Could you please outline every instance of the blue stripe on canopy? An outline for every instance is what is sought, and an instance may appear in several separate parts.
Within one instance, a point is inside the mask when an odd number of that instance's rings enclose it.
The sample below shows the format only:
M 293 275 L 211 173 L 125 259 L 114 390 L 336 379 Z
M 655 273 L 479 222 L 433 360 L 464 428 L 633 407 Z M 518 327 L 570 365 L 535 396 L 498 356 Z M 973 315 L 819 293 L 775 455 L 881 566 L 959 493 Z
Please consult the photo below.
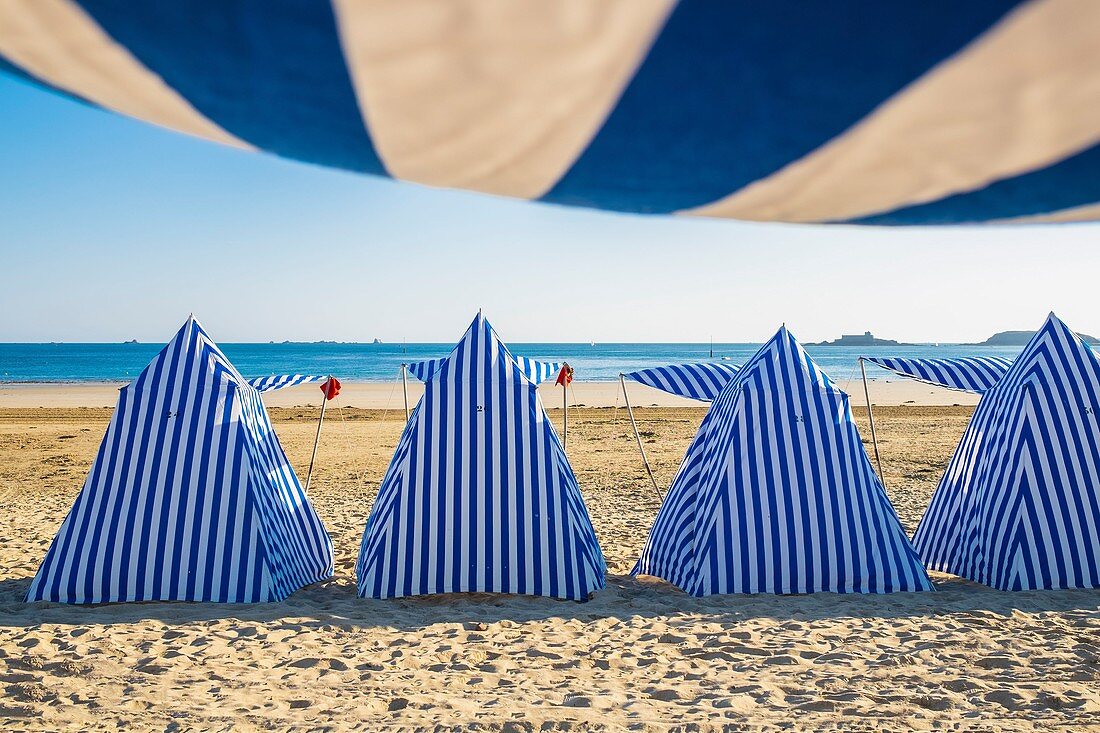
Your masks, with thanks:
M 454 350 L 432 372 L 422 397 L 405 428 L 367 521 L 356 566 L 359 596 L 381 598 L 468 591 L 527 594 L 579 600 L 605 585 L 605 562 L 572 469 L 542 405 L 536 385 L 527 378 L 480 312 Z
M 215 124 L 252 145 L 282 156 L 351 170 L 379 174 L 386 174 L 367 131 L 343 55 L 331 3 L 312 0 L 282 0 L 274 4 L 261 0 L 198 0 L 164 3 L 136 3 L 125 0 L 79 0 L 81 6 L 118 42 Z
M 562 366 L 562 362 L 544 362 L 522 357 L 512 357 L 524 375 L 536 385 L 546 380 L 557 375 Z M 437 368 L 446 361 L 446 358 L 437 358 L 407 364 L 406 366 L 410 374 L 421 381 L 426 381 L 431 378 Z
M 868 460 L 851 414 L 848 397 L 821 371 L 784 327 L 740 369 L 712 403 L 675 477 L 632 573 L 656 575 L 697 596 L 721 593 L 805 593 L 821 591 L 877 593 L 931 589 L 930 582 Z
M 162 600 L 249 602 L 280 600 L 302 586 L 333 575 L 332 542 L 301 487 L 279 443 L 258 392 L 249 386 L 192 317 L 132 383 L 121 389 L 117 406 L 90 472 L 29 588 L 27 599 L 75 603 Z
M 712 401 L 721 391 L 728 382 L 732 380 L 739 369 L 733 365 L 717 363 L 695 363 L 664 366 L 640 370 L 623 374 L 628 378 L 639 383 L 656 388 L 671 394 L 702 401 Z
M 968 357 L 952 359 L 937 359 L 874 357 L 863 357 L 865 360 L 901 375 L 930 384 L 957 390 L 981 394 L 993 387 L 1004 375 L 1012 364 L 1012 360 L 999 357 Z
M 958 575 L 1002 590 L 1100 587 L 1100 357 L 1052 313 L 1002 379 L 983 396 L 914 535 L 914 545 L 929 568 Z
M 256 378 L 248 380 L 249 385 L 261 393 L 278 390 L 287 387 L 295 386 L 300 384 L 324 381 L 327 377 L 320 375 L 305 375 L 295 374 L 293 375 L 278 375 Z
M 914 3 L 848 0 L 841 12 L 834 3 L 724 2 L 681 0 L 638 72 L 598 134 L 572 168 L 542 199 L 557 203 L 599 206 L 634 212 L 667 213 L 711 203 L 795 161 L 845 131 L 902 88 L 964 46 L 1018 4 L 1019 0 L 973 0 L 963 3 L 936 0 Z

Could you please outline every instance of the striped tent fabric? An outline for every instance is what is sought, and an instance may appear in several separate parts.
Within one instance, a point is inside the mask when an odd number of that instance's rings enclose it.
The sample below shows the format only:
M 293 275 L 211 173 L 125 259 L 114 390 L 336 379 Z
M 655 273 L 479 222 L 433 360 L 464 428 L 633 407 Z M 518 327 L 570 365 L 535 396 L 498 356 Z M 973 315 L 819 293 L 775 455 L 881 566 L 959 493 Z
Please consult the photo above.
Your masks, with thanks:
M 258 392 L 263 393 L 302 384 L 324 381 L 327 377 L 320 375 L 295 375 L 275 375 L 251 379 L 246 383 Z
M 1012 364 L 1012 360 L 999 357 L 969 357 L 950 359 L 902 358 L 882 357 L 862 357 L 867 361 L 903 376 L 909 377 L 921 382 L 967 392 L 982 394 L 992 388 L 1004 375 Z
M 927 566 L 1003 590 L 1100 587 L 1100 357 L 1052 313 L 999 383 L 983 396 L 914 535 L 914 544 Z
M 808 593 L 821 591 L 875 593 L 930 590 L 930 582 L 866 456 L 851 413 L 848 397 L 824 374 L 784 326 L 740 370 L 711 405 L 675 477 L 632 573 L 659 576 L 694 596 L 728 593 Z
M 446 3 L 201 0 L 167 3 L 115 0 L 6 0 L 0 4 L 0 70 L 86 103 L 218 143 L 371 175 L 558 204 L 628 212 L 768 221 L 905 225 L 1100 220 L 1100 118 L 1100 44 L 1095 43 L 1100 4 L 1089 0 L 992 0 L 711 2 L 707 0 L 450 0 Z
M 480 312 L 456 347 L 429 376 L 423 396 L 405 428 L 367 520 L 356 568 L 359 596 L 381 598 L 471 591 L 536 595 L 581 600 L 605 585 L 605 563 L 575 476 L 541 402 L 536 385 L 528 378 Z
M 527 379 L 537 385 L 549 379 L 556 377 L 562 368 L 562 362 L 549 362 L 539 361 L 523 357 L 515 356 L 514 359 L 522 372 Z
M 333 575 L 333 549 L 328 534 L 303 491 L 279 443 L 259 393 L 245 381 L 192 316 L 134 381 L 121 389 L 117 405 L 87 479 L 30 586 L 26 600 L 83 603 L 127 601 L 186 601 L 253 602 L 282 600 L 301 587 Z
M 537 385 L 558 374 L 562 366 L 562 362 L 546 362 L 538 361 L 524 357 L 512 357 L 526 378 Z M 406 365 L 408 372 L 421 381 L 428 381 L 439 366 L 445 362 L 447 358 L 439 358 L 410 363 Z
M 670 365 L 640 370 L 623 374 L 626 378 L 671 394 L 691 399 L 708 402 L 713 401 L 729 381 L 733 379 L 738 370 L 736 366 L 718 363 L 694 363 L 688 364 Z

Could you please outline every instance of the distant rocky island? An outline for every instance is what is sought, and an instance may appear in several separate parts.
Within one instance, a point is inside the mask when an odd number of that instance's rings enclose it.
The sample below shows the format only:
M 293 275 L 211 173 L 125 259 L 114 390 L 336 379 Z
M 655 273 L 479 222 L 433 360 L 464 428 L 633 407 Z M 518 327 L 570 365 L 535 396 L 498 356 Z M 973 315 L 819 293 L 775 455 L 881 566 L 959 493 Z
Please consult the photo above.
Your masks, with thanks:
M 867 331 L 862 334 L 846 334 L 833 341 L 825 341 L 813 344 L 810 346 L 906 346 L 910 345 L 893 340 L 874 337 L 870 331 Z
M 1036 331 L 1018 330 L 1008 331 L 999 332 L 990 337 L 983 342 L 975 344 L 965 344 L 976 346 L 995 346 L 1002 347 L 1025 346 L 1031 339 L 1035 335 Z M 1093 346 L 1100 346 L 1100 340 L 1092 336 L 1085 334 L 1078 334 L 1083 341 Z

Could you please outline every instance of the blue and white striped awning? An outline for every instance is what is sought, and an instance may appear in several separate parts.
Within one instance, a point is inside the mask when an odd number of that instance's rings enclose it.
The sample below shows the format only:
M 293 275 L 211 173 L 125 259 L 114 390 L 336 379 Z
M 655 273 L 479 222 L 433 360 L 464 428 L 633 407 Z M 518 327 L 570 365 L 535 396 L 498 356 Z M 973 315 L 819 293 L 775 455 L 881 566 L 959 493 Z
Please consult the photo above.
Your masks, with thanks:
M 431 368 L 424 395 L 408 420 L 367 521 L 356 566 L 359 596 L 385 598 L 452 592 L 490 592 L 536 595 L 581 600 L 605 585 L 605 563 L 575 476 L 540 399 L 537 388 L 480 313 L 452 352 Z
M 670 365 L 644 369 L 623 374 L 625 377 L 642 384 L 682 397 L 708 402 L 713 400 L 736 374 L 739 368 L 731 364 L 713 363 L 694 363 L 688 364 Z
M 1100 356 L 1052 314 L 999 382 L 983 396 L 914 535 L 914 545 L 929 568 L 958 575 L 1003 590 L 1100 587 Z
M 684 458 L 632 573 L 658 576 L 697 596 L 721 593 L 807 593 L 820 591 L 877 593 L 931 589 L 930 582 L 868 460 L 851 413 L 848 397 L 821 371 L 784 327 L 739 370 L 714 400 Z
M 259 393 L 244 380 L 194 319 L 190 319 L 133 382 L 120 390 L 118 403 L 90 472 L 29 588 L 26 600 L 83 603 L 160 600 L 247 602 L 281 600 L 300 587 L 333 575 L 333 543 L 299 483 L 279 443 Z
M 269 2 L 73 0 L 7 0 L 0 4 L 0 69 L 100 107 L 231 146 L 394 179 L 562 204 L 630 212 L 774 221 L 888 224 L 1097 220 L 1100 216 L 1100 119 L 1090 111 L 1100 107 L 1100 2 L 997 0 L 707 2 L 703 0 L 511 0 L 453 0 L 437 3 L 275 0 Z
M 536 385 L 557 375 L 562 366 L 562 362 L 548 362 L 538 361 L 524 357 L 512 357 L 525 376 Z M 421 381 L 426 381 L 431 378 L 437 368 L 446 361 L 446 358 L 436 358 L 409 363 L 406 366 L 410 374 Z
M 306 383 L 310 383 L 324 381 L 328 377 L 321 375 L 303 375 L 295 374 L 293 375 L 277 375 L 255 378 L 248 380 L 248 384 L 259 392 L 263 393 Z
M 904 376 L 930 384 L 957 390 L 981 394 L 993 387 L 1004 375 L 1012 364 L 1012 360 L 999 357 L 969 357 L 949 359 L 903 358 L 879 357 L 862 357 L 867 361 Z

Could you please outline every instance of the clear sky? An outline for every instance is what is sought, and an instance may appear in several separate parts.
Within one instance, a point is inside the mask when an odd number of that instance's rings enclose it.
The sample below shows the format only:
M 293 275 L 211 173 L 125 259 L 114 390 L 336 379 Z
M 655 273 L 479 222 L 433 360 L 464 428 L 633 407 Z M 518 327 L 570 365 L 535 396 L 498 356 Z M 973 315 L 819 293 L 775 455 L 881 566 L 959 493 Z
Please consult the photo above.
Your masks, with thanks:
M 909 341 L 975 341 L 997 330 L 1036 328 L 1051 309 L 1078 330 L 1100 335 L 1100 227 L 1091 224 L 1050 227 L 904 229 L 796 226 L 630 216 L 555 207 L 432 189 L 333 171 L 222 147 L 92 109 L 0 74 L 0 341 L 159 341 L 168 338 L 192 310 L 221 341 L 320 340 L 453 341 L 480 306 L 504 338 L 513 341 L 762 341 L 783 321 L 805 341 L 870 330 L 881 336 Z

